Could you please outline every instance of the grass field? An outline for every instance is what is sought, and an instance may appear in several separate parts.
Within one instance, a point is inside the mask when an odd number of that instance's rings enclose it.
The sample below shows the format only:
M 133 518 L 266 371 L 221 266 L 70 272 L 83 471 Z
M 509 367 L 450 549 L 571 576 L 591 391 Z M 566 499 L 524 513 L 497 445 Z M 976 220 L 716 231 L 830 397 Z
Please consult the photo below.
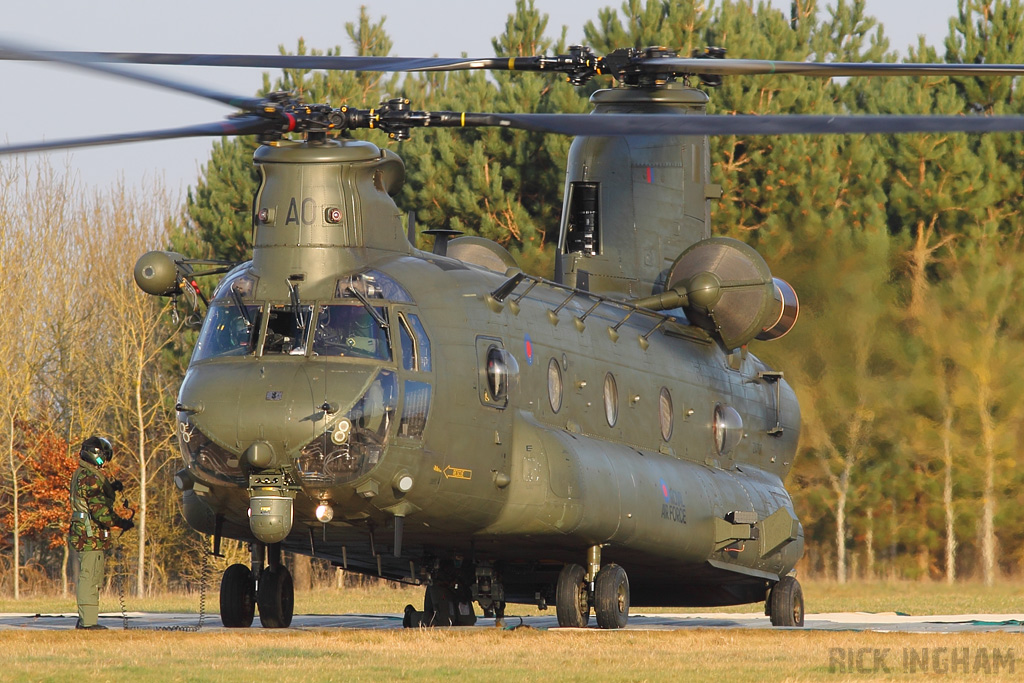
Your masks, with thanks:
M 241 681 L 258 680 L 433 680 L 455 677 L 465 681 L 524 680 L 713 680 L 718 682 L 755 680 L 884 680 L 963 679 L 966 672 L 983 681 L 1019 680 L 1024 672 L 1024 633 L 925 634 L 708 629 L 671 631 L 615 631 L 459 629 L 358 631 L 324 630 L 254 630 L 202 633 L 33 631 L 0 631 L 1 681 L 181 680 Z M 883 583 L 836 584 L 811 581 L 804 586 L 809 612 L 856 611 L 899 611 L 915 614 L 1024 612 L 1024 584 L 1004 583 L 989 590 L 977 584 Z M 296 613 L 398 613 L 406 603 L 421 601 L 421 590 L 383 587 L 333 589 L 296 593 Z M 163 611 L 198 611 L 198 595 L 171 595 L 146 600 L 128 599 L 128 610 Z M 73 612 L 74 599 L 37 598 L 18 601 L 0 600 L 0 612 Z M 117 595 L 105 595 L 101 610 L 118 611 Z M 536 609 L 510 605 L 510 614 L 536 614 Z M 216 588 L 209 589 L 209 611 L 217 612 Z
M 459 629 L 356 631 L 252 630 L 195 634 L 128 631 L 93 633 L 69 631 L 0 632 L 4 660 L 0 677 L 5 681 L 88 681 L 99 680 L 166 681 L 342 680 L 349 681 L 436 680 L 456 677 L 463 681 L 589 680 L 642 681 L 714 680 L 718 683 L 733 681 L 836 680 L 852 676 L 862 680 L 889 679 L 920 680 L 935 678 L 962 679 L 967 672 L 983 680 L 1019 680 L 1024 664 L 1021 634 L 953 634 L 935 635 L 828 632 L 704 630 L 669 631 L 615 631 Z M 959 652 L 961 664 L 951 663 L 949 652 Z

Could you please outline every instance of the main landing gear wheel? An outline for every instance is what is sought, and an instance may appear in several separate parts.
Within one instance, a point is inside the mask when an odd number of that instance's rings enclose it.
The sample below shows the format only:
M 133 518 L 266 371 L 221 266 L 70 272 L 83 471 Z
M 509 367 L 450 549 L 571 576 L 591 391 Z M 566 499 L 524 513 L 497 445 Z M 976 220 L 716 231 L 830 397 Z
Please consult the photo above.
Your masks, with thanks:
M 621 566 L 614 564 L 608 564 L 599 571 L 595 579 L 594 599 L 596 619 L 599 627 L 603 629 L 617 629 L 627 626 L 630 601 L 629 582 L 625 571 Z
M 294 603 L 293 582 L 289 570 L 282 564 L 275 568 L 267 567 L 261 572 L 257 593 L 260 621 L 264 628 L 287 628 L 292 620 Z
M 586 580 L 586 572 L 583 567 L 576 564 L 569 564 L 564 566 L 559 575 L 556 586 L 556 609 L 558 625 L 562 627 L 570 627 L 581 628 L 586 626 L 589 620 L 590 610 Z
M 223 575 L 220 589 L 220 609 L 222 625 L 228 628 L 247 628 L 251 626 L 254 616 L 256 601 L 256 583 L 249 567 L 243 564 L 233 564 L 227 568 Z
M 799 582 L 791 576 L 784 576 L 771 590 L 768 601 L 769 614 L 772 625 L 777 626 L 804 627 L 804 602 L 801 588 Z

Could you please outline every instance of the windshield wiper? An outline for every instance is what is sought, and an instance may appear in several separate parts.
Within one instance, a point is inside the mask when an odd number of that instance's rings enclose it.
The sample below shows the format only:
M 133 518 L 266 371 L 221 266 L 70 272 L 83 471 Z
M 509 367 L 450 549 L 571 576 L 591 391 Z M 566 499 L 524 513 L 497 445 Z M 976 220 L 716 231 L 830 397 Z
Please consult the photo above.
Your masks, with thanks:
M 389 325 L 383 317 L 370 303 L 363 294 L 359 292 L 349 285 L 346 290 L 356 297 L 364 307 L 368 313 L 372 316 L 382 329 L 388 329 Z
M 306 322 L 304 319 L 301 304 L 300 306 L 299 288 L 297 283 L 290 280 L 289 279 L 288 284 L 290 292 L 290 297 L 294 315 L 299 329 L 304 333 L 306 329 Z
M 249 314 L 247 307 L 244 305 L 241 294 L 233 285 L 230 290 L 233 300 L 240 314 L 245 321 L 247 328 L 247 332 L 251 333 L 253 322 Z

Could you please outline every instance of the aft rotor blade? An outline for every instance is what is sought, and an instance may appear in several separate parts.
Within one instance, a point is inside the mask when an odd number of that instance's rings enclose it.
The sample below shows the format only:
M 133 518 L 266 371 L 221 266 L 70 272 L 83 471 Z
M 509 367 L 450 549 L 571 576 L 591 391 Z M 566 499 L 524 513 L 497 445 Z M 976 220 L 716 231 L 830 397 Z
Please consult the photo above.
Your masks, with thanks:
M 95 64 L 104 62 L 130 64 L 175 65 L 394 72 L 475 70 L 558 70 L 556 57 L 476 58 L 425 58 L 305 55 L 273 55 L 58 51 L 34 50 L 0 50 L 0 59 L 10 59 Z M 1024 74 L 1024 64 L 869 63 L 803 62 L 746 59 L 636 58 L 628 60 L 629 70 L 656 74 L 749 75 L 789 74 L 816 77 L 890 76 L 1003 76 Z
M 197 96 L 249 111 L 260 111 L 266 103 L 263 99 L 233 95 L 208 88 L 126 69 L 102 62 L 120 60 L 105 60 L 97 57 L 98 53 L 46 51 L 18 45 L 5 39 L 0 39 L 0 59 L 13 60 L 52 62 L 74 67 L 89 71 L 126 79 Z
M 464 125 L 480 125 L 506 127 L 557 134 L 604 136 L 630 135 L 770 135 L 833 134 L 884 134 L 942 132 L 982 133 L 1024 131 L 1024 116 L 932 116 L 910 115 L 702 115 L 556 114 L 467 114 Z
M 636 61 L 634 68 L 643 73 L 663 73 L 670 71 L 679 74 L 719 75 L 723 76 L 783 74 L 819 77 L 886 76 L 1011 76 L 1024 74 L 1024 64 L 872 63 L 851 63 L 799 62 L 741 59 L 709 59 L 663 58 Z
M 0 156 L 60 149 L 66 149 L 180 138 L 241 135 L 262 133 L 274 128 L 276 124 L 271 120 L 257 115 L 247 115 L 210 123 L 170 129 L 79 138 L 0 146 Z

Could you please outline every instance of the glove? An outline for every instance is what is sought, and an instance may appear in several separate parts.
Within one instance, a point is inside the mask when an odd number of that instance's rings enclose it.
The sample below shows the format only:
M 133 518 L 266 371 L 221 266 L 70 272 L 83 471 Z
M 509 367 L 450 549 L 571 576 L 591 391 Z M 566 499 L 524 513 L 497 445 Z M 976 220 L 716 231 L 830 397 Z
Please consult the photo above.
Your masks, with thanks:
M 114 524 L 119 527 L 124 532 L 131 530 L 135 526 L 133 521 L 128 519 L 120 518 Z
M 114 479 L 110 485 L 114 492 L 120 492 L 124 490 L 124 484 L 119 480 Z

